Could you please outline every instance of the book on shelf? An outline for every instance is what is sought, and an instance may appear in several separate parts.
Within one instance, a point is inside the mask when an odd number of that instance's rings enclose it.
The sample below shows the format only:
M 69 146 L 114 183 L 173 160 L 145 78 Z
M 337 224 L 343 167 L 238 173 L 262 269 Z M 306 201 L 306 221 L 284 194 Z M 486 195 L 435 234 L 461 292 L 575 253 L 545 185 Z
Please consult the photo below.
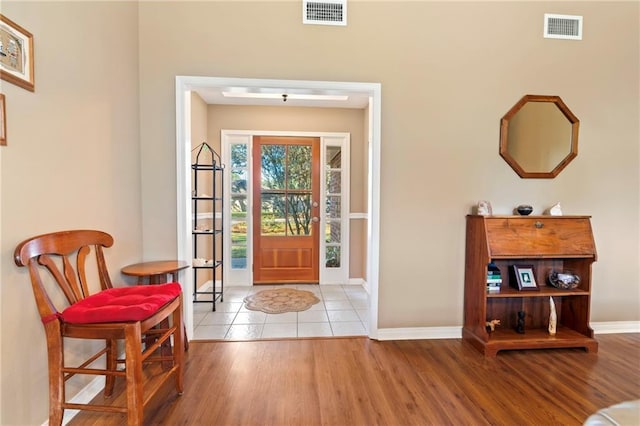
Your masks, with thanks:
M 493 263 L 492 262 L 488 264 L 487 267 L 488 274 L 495 274 L 500 275 L 501 273 L 500 269 Z
M 487 266 L 487 274 L 486 283 L 487 291 L 494 292 L 499 291 L 502 283 L 502 277 L 500 269 L 493 263 L 489 263 Z

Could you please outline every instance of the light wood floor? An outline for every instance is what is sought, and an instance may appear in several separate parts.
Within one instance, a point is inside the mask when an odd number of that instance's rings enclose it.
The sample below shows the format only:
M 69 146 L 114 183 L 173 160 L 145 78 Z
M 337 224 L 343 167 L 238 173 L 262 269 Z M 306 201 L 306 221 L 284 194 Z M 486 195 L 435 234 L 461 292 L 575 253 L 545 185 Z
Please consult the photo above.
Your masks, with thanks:
M 188 350 L 184 394 L 178 397 L 171 386 L 145 411 L 146 425 L 580 425 L 595 410 L 626 400 L 640 399 L 640 334 L 597 335 L 600 346 L 597 355 L 578 349 L 511 351 L 499 352 L 497 358 L 487 359 L 459 339 L 376 342 L 365 338 L 350 338 L 241 342 L 193 342 Z M 126 419 L 119 415 L 82 412 L 69 424 L 76 425 L 124 425 Z

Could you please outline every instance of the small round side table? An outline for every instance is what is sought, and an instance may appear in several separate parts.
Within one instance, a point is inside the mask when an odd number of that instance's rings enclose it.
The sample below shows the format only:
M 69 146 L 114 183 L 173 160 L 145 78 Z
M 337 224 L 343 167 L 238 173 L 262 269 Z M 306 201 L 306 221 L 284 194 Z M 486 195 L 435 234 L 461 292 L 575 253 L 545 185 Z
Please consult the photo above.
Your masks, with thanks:
M 178 282 L 177 276 L 179 271 L 188 268 L 189 264 L 183 261 L 169 260 L 157 261 L 145 262 L 129 265 L 122 268 L 121 273 L 125 275 L 138 277 L 137 285 L 145 285 L 145 279 L 148 279 L 148 285 L 167 283 L 167 274 L 171 274 L 171 282 Z M 186 326 L 183 327 L 184 339 L 185 352 L 189 345 L 186 333 Z M 147 340 L 147 345 L 151 342 Z M 164 352 L 168 349 L 163 348 Z
M 126 275 L 138 277 L 137 283 L 138 285 L 145 284 L 145 278 L 149 279 L 147 284 L 159 284 L 167 282 L 166 278 L 168 274 L 171 274 L 171 279 L 173 282 L 177 282 L 177 275 L 179 271 L 188 268 L 189 264 L 183 261 L 169 260 L 157 261 L 145 262 L 129 265 L 122 268 L 121 272 Z

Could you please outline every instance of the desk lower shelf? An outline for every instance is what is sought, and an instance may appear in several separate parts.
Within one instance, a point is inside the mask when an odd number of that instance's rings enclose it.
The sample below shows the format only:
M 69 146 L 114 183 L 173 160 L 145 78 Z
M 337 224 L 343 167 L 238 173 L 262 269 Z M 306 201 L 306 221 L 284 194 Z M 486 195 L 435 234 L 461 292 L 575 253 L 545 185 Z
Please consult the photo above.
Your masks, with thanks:
M 559 327 L 555 335 L 550 335 L 546 329 L 527 329 L 524 334 L 517 333 L 515 330 L 497 330 L 488 334 L 488 340 L 485 341 L 467 329 L 463 329 L 463 339 L 467 341 L 487 356 L 492 357 L 496 356 L 497 352 L 501 350 L 539 349 L 562 348 L 583 348 L 588 352 L 596 352 L 598 347 L 598 342 L 593 338 L 582 334 L 566 327 Z

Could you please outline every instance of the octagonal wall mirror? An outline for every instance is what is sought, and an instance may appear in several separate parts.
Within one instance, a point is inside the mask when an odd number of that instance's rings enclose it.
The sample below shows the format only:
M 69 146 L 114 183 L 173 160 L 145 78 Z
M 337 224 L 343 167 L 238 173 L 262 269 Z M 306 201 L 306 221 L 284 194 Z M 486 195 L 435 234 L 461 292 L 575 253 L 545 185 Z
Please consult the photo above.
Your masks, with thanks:
M 525 95 L 502 117 L 500 135 L 500 154 L 521 178 L 554 178 L 577 156 L 579 121 L 559 96 L 535 95 Z

